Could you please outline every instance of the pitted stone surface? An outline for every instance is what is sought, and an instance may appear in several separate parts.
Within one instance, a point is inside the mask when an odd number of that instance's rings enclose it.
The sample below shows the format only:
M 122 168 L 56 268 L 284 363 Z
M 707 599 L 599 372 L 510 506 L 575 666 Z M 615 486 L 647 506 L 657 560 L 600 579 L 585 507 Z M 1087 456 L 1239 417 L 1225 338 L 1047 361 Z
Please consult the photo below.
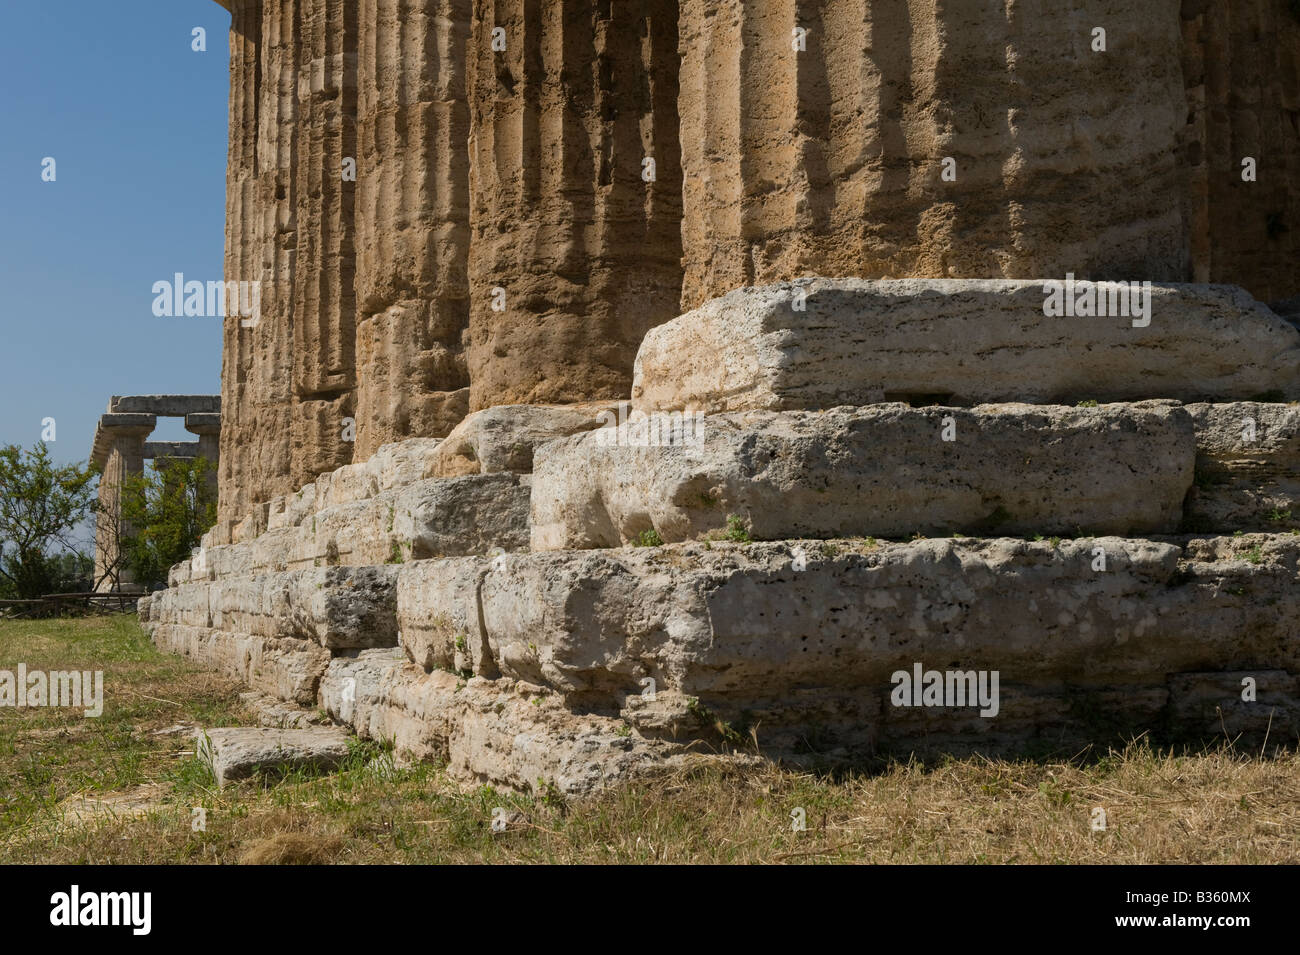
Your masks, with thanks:
M 522 550 L 528 547 L 531 476 L 500 473 L 414 481 L 298 516 L 294 524 L 283 521 L 255 536 L 225 545 L 206 544 L 186 567 L 173 568 L 169 579 L 177 582 L 336 566 L 353 567 L 401 562 L 413 559 Z
M 429 673 L 381 651 L 364 651 L 355 657 L 336 658 L 321 684 L 321 705 L 331 716 L 356 727 L 359 737 L 391 741 L 399 758 L 445 760 L 449 774 L 461 780 L 526 791 L 536 790 L 541 780 L 568 794 L 581 795 L 619 781 L 681 765 L 690 758 L 684 742 L 644 738 L 615 717 L 571 712 L 560 697 L 539 687 L 508 680 L 467 679 L 439 669 Z
M 1197 404 L 1186 407 L 1196 427 L 1197 443 L 1196 482 L 1187 504 L 1187 518 L 1191 530 L 1238 531 L 1273 531 L 1300 528 L 1300 405 L 1248 402 L 1217 404 Z
M 307 706 L 315 705 L 319 680 L 329 663 L 331 653 L 320 646 L 297 639 L 279 639 L 217 630 L 203 626 L 166 622 L 150 622 L 148 626 L 155 644 L 162 651 L 175 653 L 192 659 L 200 664 L 227 674 L 255 689 L 285 701 Z M 163 612 L 159 621 L 168 619 Z
M 916 398 L 953 404 L 1011 401 L 1042 403 L 1158 399 L 1250 399 L 1269 392 L 1300 398 L 1300 331 L 1242 291 L 1231 286 L 1161 285 L 1152 289 L 1150 325 L 1136 328 L 1129 317 L 1045 317 L 1043 281 L 925 280 L 878 281 L 814 279 L 801 288 L 791 284 L 740 289 L 649 331 L 638 353 L 633 391 L 634 406 L 643 412 L 814 409 Z
M 455 428 L 430 457 L 423 477 L 452 477 L 470 474 L 508 472 L 523 474 L 532 472 L 535 449 L 545 442 L 601 427 L 606 420 L 616 420 L 619 402 L 588 402 L 567 406 L 506 405 L 493 407 L 470 415 Z
M 798 690 L 889 690 L 889 674 L 916 661 L 1001 671 L 1005 683 L 1040 687 L 1067 684 L 1098 687 L 1163 683 L 1165 673 L 1260 666 L 1300 673 L 1300 643 L 1287 636 L 1300 630 L 1300 537 L 1249 535 L 1176 544 L 1116 538 L 1032 542 L 1012 539 L 938 539 L 872 546 L 859 541 L 738 545 L 696 544 L 602 552 L 512 555 L 497 559 L 481 585 L 482 618 L 491 652 L 502 674 L 587 699 L 619 703 L 650 676 L 660 689 L 742 708 L 757 698 L 779 700 Z
M 917 533 L 1102 534 L 1169 533 L 1178 529 L 1185 495 L 1192 483 L 1195 443 L 1190 416 L 1177 404 L 1151 402 L 1090 408 L 1017 405 L 913 409 L 899 403 L 817 412 L 740 412 L 703 417 L 695 439 L 680 446 L 624 446 L 631 429 L 600 431 L 549 443 L 538 452 L 532 499 L 532 550 L 539 551 L 622 546 L 652 529 L 661 541 L 680 541 L 727 529 L 728 521 L 739 520 L 753 539 L 858 536 L 900 537 Z

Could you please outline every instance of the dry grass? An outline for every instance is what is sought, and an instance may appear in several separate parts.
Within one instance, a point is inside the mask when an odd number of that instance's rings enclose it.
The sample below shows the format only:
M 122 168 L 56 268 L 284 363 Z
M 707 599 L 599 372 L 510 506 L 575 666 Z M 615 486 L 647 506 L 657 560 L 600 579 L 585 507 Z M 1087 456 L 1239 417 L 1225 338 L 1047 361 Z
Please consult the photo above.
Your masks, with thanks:
M 218 792 L 191 754 L 186 735 L 152 735 L 178 723 L 226 724 L 241 719 L 236 686 L 153 651 L 130 620 L 0 625 L 0 668 L 91 666 L 106 670 L 106 710 L 99 721 L 52 710 L 0 710 L 0 862 L 171 863 L 549 862 L 706 863 L 808 862 L 1045 863 L 1275 863 L 1300 861 L 1300 762 L 1294 753 L 1266 759 L 1225 746 L 1199 753 L 1159 752 L 1140 742 L 1102 757 L 1057 762 L 991 761 L 978 757 L 928 765 L 893 765 L 880 772 L 833 779 L 772 769 L 740 771 L 719 763 L 583 800 L 510 796 L 485 787 L 465 791 L 432 765 L 395 770 L 379 747 L 360 744 L 342 772 L 329 776 L 244 784 Z M 803 808 L 807 831 L 792 832 L 791 811 Z M 1107 829 L 1092 831 L 1093 807 L 1106 810 Z M 494 808 L 510 821 L 504 833 L 491 830 Z M 206 828 L 196 831 L 194 807 L 206 809 Z M 97 811 L 71 811 L 89 795 Z

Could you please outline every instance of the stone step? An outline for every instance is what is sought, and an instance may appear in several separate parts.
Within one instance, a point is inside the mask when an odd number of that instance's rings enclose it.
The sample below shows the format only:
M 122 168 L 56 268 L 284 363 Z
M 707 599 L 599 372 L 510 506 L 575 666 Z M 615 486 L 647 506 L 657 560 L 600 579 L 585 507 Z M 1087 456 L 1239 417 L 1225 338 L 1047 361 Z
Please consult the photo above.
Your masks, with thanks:
M 406 758 L 444 758 L 457 778 L 528 789 L 541 777 L 575 793 L 685 759 L 692 750 L 752 750 L 797 764 L 854 761 L 879 753 L 1009 752 L 1113 742 L 1126 734 L 1150 732 L 1155 739 L 1205 739 L 1225 733 L 1255 742 L 1293 739 L 1300 721 L 1300 533 L 1206 538 L 1045 540 L 933 539 L 894 543 L 853 540 L 678 544 L 656 547 L 436 559 L 329 574 L 297 572 L 191 584 L 153 596 L 144 614 L 158 646 L 211 665 L 280 700 L 322 709 L 366 737 L 393 740 Z M 361 648 L 371 633 L 400 634 L 400 646 Z
M 632 732 L 626 723 L 614 717 L 572 711 L 561 697 L 540 687 L 514 681 L 466 678 L 440 669 L 429 673 L 384 651 L 375 650 L 334 658 L 321 683 L 321 706 L 332 718 L 353 726 L 360 737 L 392 742 L 400 760 L 435 760 L 444 764 L 452 778 L 519 791 L 535 791 L 553 785 L 566 794 L 583 795 L 613 783 L 682 766 L 689 758 L 689 741 L 648 738 Z
M 302 518 L 297 525 L 271 528 L 238 543 L 202 547 L 195 558 L 173 567 L 168 584 L 180 584 L 196 578 L 210 579 L 300 568 L 373 565 L 442 556 L 487 553 L 495 549 L 516 550 L 527 549 L 531 476 L 500 473 L 420 480 L 384 491 L 374 496 L 332 505 Z
M 1080 700 L 1132 728 L 1203 732 L 1204 691 L 1194 705 L 1183 675 L 1198 674 L 1199 686 L 1219 685 L 1217 703 L 1240 714 L 1240 681 L 1216 675 L 1238 671 L 1256 676 L 1264 704 L 1277 710 L 1276 740 L 1295 730 L 1294 676 L 1300 673 L 1300 535 L 1252 535 L 1175 543 L 1111 538 L 1071 541 L 935 540 L 873 545 L 858 541 L 733 545 L 694 544 L 603 552 L 510 555 L 483 562 L 477 580 L 466 561 L 417 562 L 398 572 L 398 617 L 403 634 L 423 628 L 442 635 L 441 659 L 462 645 L 473 668 L 553 690 L 585 712 L 618 713 L 641 732 L 684 731 L 717 718 L 739 723 L 761 718 L 769 744 L 779 753 L 816 726 L 851 748 L 908 749 L 927 739 L 949 745 L 1023 742 L 1050 727 L 1065 733 L 1078 719 Z M 892 677 L 919 664 L 927 670 L 998 671 L 1005 698 L 997 716 L 891 707 Z M 643 704 L 649 680 L 655 688 L 655 706 Z
M 532 499 L 531 547 L 534 551 L 619 547 L 652 530 L 660 541 L 681 541 L 724 530 L 737 519 L 752 538 L 770 540 L 807 537 L 943 535 L 954 532 L 1018 534 L 1172 534 L 1181 522 L 1183 500 L 1192 484 L 1196 449 L 1191 416 L 1178 404 L 1151 402 L 1082 408 L 1018 405 L 914 409 L 900 403 L 812 412 L 739 412 L 706 416 L 682 446 L 635 447 L 634 428 L 606 429 L 546 444 L 537 453 Z
M 462 438 L 388 445 L 364 495 L 347 467 L 302 489 L 259 533 L 232 545 L 210 545 L 172 570 L 171 583 L 317 566 L 356 566 L 448 555 L 524 549 L 526 537 L 534 550 L 620 546 L 651 529 L 665 542 L 715 534 L 737 517 L 749 535 L 762 539 L 958 532 L 1036 534 L 1274 531 L 1300 527 L 1300 405 L 1262 402 L 1180 404 L 1169 400 L 1082 407 L 1003 404 L 961 408 L 912 408 L 899 402 L 818 412 L 736 412 L 705 416 L 628 417 L 626 406 L 596 404 L 578 410 L 514 405 L 476 413 Z M 450 472 L 482 468 L 454 479 L 419 477 L 417 468 Z M 537 477 L 498 468 L 531 469 L 541 461 Z M 1191 452 L 1197 460 L 1189 481 L 1184 459 Z M 405 482 L 377 491 L 380 480 Z
M 531 550 L 537 551 L 622 546 L 651 531 L 658 540 L 673 542 L 720 534 L 732 522 L 753 538 L 975 534 L 1058 535 L 1287 530 L 1300 526 L 1300 405 L 1249 402 L 1181 405 L 1175 402 L 1154 401 L 1082 407 L 1016 404 L 920 408 L 894 403 L 816 412 L 734 412 L 680 419 L 681 430 L 666 432 L 647 418 L 548 443 L 537 453 L 532 498 Z
M 146 622 L 172 623 L 261 637 L 309 641 L 330 650 L 397 646 L 395 586 L 397 567 L 388 565 L 310 569 L 209 580 L 195 580 L 155 594 L 141 617 Z
M 1112 314 L 1108 317 L 1048 317 L 1044 281 L 907 279 L 899 280 L 814 279 L 804 282 L 739 289 L 650 330 L 640 346 L 634 372 L 633 403 L 643 412 L 821 409 L 894 400 L 967 405 L 990 402 L 1064 403 L 1172 398 L 1186 401 L 1247 399 L 1276 391 L 1288 399 L 1300 397 L 1300 331 L 1236 286 L 1162 284 L 1151 287 L 1149 319 Z M 1099 284 L 1107 303 L 1114 283 Z

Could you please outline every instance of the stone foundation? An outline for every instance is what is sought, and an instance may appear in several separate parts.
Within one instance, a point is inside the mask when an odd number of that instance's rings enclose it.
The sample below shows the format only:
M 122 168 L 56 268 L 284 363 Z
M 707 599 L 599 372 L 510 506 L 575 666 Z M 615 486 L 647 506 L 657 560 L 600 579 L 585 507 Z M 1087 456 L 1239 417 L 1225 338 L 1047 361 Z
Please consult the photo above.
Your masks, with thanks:
M 1275 399 L 1185 403 L 1165 395 L 1238 394 L 1266 384 L 1294 395 L 1300 338 L 1292 326 L 1236 289 L 1177 287 L 1158 293 L 1180 320 L 1151 328 L 1182 357 L 1158 374 L 1090 378 L 1093 395 L 1122 384 L 1131 401 L 1030 404 L 1075 357 L 1102 349 L 1115 367 L 1149 367 L 1139 346 L 1119 352 L 1123 328 L 1101 333 L 1075 319 L 1041 334 L 1022 306 L 1032 286 L 1014 283 L 872 283 L 814 280 L 807 313 L 782 312 L 791 288 L 741 290 L 666 325 L 646 339 L 637 362 L 637 403 L 495 407 L 471 415 L 446 438 L 395 443 L 210 531 L 194 558 L 173 569 L 170 589 L 142 602 L 141 615 L 158 645 L 231 673 L 262 694 L 325 714 L 363 736 L 391 741 L 402 759 L 439 759 L 458 780 L 522 789 L 553 785 L 574 794 L 714 755 L 815 767 L 914 754 L 1075 752 L 1146 733 L 1155 741 L 1205 741 L 1225 733 L 1255 745 L 1292 743 L 1300 726 L 1300 491 L 1293 481 L 1300 407 Z M 1007 387 L 1021 403 L 928 405 L 958 381 L 965 396 Z M 871 400 L 882 391 L 863 385 L 878 371 L 924 391 L 909 402 Z M 978 354 L 989 372 L 942 378 L 943 355 Z M 683 395 L 697 396 L 710 413 L 682 417 Z M 914 368 L 883 346 L 909 340 Z M 858 375 L 831 376 L 818 356 Z

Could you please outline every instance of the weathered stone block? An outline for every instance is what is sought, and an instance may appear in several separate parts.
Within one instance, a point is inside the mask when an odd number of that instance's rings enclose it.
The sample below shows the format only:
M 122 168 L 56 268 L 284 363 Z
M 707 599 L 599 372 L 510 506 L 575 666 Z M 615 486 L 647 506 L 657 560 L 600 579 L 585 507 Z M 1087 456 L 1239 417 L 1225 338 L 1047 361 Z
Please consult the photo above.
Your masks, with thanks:
M 532 472 L 535 449 L 544 442 L 601 427 L 607 417 L 617 412 L 619 402 L 588 402 L 567 406 L 501 405 L 471 414 L 452 431 L 428 460 L 424 477 L 453 477 L 472 474 L 506 472 L 522 474 Z
M 1032 542 L 1010 539 L 938 539 L 874 546 L 860 542 L 801 542 L 802 561 L 791 543 L 738 546 L 693 544 L 610 552 L 510 555 L 497 559 L 481 587 L 482 619 L 496 664 L 504 676 L 552 687 L 594 705 L 615 705 L 649 676 L 663 690 L 697 696 L 713 705 L 781 699 L 796 688 L 875 687 L 888 694 L 891 673 L 915 663 L 1000 671 L 1007 684 L 1105 686 L 1163 684 L 1166 673 L 1260 666 L 1300 673 L 1300 643 L 1285 635 L 1300 632 L 1299 537 L 1260 535 L 1176 544 L 1114 538 Z
M 307 729 L 290 729 L 238 727 L 201 730 L 196 734 L 196 746 L 199 758 L 211 768 L 220 787 L 239 780 L 265 774 L 280 775 L 293 771 L 326 771 L 336 768 L 348 755 L 348 733 L 339 727 L 314 727 Z
M 395 581 L 397 567 L 370 566 L 307 569 L 237 578 L 224 578 L 208 585 L 211 627 L 269 637 L 307 639 L 329 649 L 397 646 Z
M 480 617 L 479 592 L 489 565 L 480 559 L 466 558 L 417 561 L 401 569 L 397 581 L 397 617 L 404 651 L 411 661 L 426 670 L 441 668 L 459 672 L 468 670 L 480 676 L 493 677 L 497 675 Z
M 401 543 L 404 556 L 414 559 L 487 553 L 496 547 L 509 552 L 528 548 L 530 483 L 527 477 L 501 473 L 422 481 L 395 492 L 393 532 Z
M 180 624 L 160 623 L 152 627 L 153 640 L 160 650 L 188 657 L 203 665 L 225 673 L 257 689 L 281 699 L 307 706 L 314 705 L 319 681 L 329 663 L 330 655 L 324 648 L 302 640 L 269 638 Z
M 321 705 L 332 717 L 355 726 L 359 736 L 390 741 L 402 759 L 436 759 L 447 763 L 447 772 L 455 778 L 530 792 L 540 783 L 551 784 L 567 794 L 583 795 L 613 782 L 677 765 L 684 759 L 685 745 L 628 734 L 626 727 L 613 717 L 572 713 L 559 698 L 538 688 L 506 680 L 465 679 L 440 669 L 427 673 L 406 661 L 384 655 L 383 651 L 364 651 L 352 658 L 335 658 L 321 684 Z
M 595 432 L 549 443 L 539 449 L 533 483 L 531 547 L 535 551 L 621 546 L 652 529 L 662 541 L 681 541 L 724 528 L 737 517 L 755 539 L 995 532 L 1013 534 L 1137 534 L 1177 530 L 1184 497 L 1192 482 L 1195 444 L 1190 416 L 1176 404 L 1150 402 L 1083 408 L 1017 405 L 913 409 L 899 403 L 817 412 L 738 412 L 704 417 L 685 446 L 634 447 L 617 444 L 627 430 Z
M 1292 742 L 1300 732 L 1300 677 L 1285 671 L 1260 668 L 1233 672 L 1180 673 L 1169 676 L 1169 692 L 1172 715 L 1177 724 L 1189 733 L 1209 737 L 1220 736 L 1261 746 L 1266 739 L 1282 745 Z
M 1196 404 L 1186 407 L 1196 427 L 1197 445 L 1196 481 L 1187 503 L 1188 529 L 1200 531 L 1270 531 L 1300 528 L 1300 406 L 1268 403 L 1240 402 L 1220 404 Z
M 649 331 L 638 354 L 633 392 L 634 407 L 645 412 L 816 409 L 893 400 L 969 404 L 1005 401 L 1074 403 L 1078 401 L 1245 399 L 1273 391 L 1300 398 L 1300 331 L 1234 286 L 1164 285 L 1152 287 L 1149 326 L 1135 328 L 1130 317 L 1045 317 L 1042 281 L 926 280 L 877 281 L 814 279 L 802 287 L 790 284 L 740 289 Z

